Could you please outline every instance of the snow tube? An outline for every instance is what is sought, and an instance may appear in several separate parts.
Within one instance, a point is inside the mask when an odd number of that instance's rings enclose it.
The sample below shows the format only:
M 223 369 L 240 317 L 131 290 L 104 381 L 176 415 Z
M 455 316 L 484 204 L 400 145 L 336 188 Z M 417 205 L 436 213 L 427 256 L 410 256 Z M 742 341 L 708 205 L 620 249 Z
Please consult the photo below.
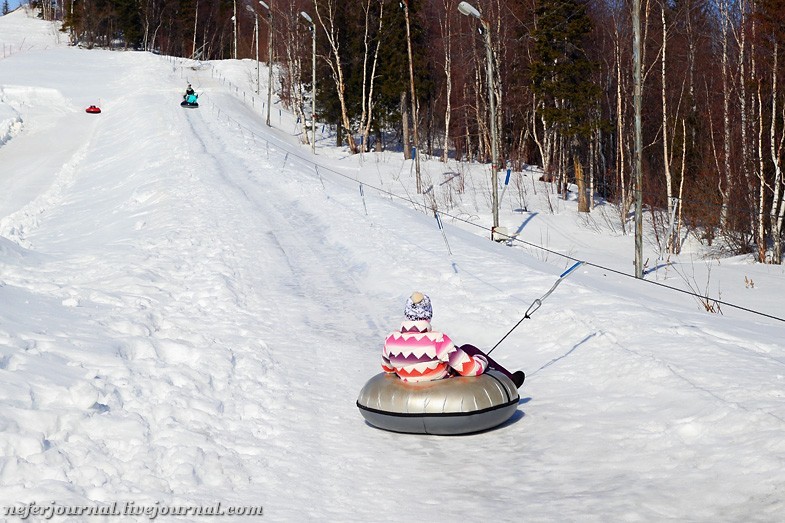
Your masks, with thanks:
M 366 383 L 359 395 L 357 405 L 366 421 L 375 427 L 395 432 L 444 435 L 466 434 L 486 430 L 504 423 L 516 412 L 519 399 L 517 388 L 507 376 L 493 369 L 477 377 L 454 377 L 435 381 L 419 382 L 407 382 L 390 373 L 382 373 L 375 376 Z
M 88 113 L 92 114 L 96 114 L 101 113 L 101 109 L 98 107 L 94 105 L 90 105 L 85 111 Z
M 199 106 L 197 101 L 198 97 L 196 94 L 190 94 L 186 96 L 184 100 L 180 105 L 184 107 L 194 108 L 198 108 L 198 106 Z

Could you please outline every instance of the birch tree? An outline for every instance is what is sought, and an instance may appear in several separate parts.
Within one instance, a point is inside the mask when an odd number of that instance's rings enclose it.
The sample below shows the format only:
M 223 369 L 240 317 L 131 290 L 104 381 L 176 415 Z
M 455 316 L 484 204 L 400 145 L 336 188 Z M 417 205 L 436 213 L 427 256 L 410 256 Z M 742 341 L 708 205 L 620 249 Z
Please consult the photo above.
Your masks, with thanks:
M 343 6 L 339 8 L 337 0 L 324 0 L 313 3 L 317 19 L 326 37 L 330 53 L 325 57 L 331 72 L 340 106 L 342 127 L 347 131 L 347 142 L 349 150 L 354 154 L 361 152 L 355 138 L 355 132 L 360 132 L 366 145 L 372 119 L 374 83 L 380 44 L 378 37 L 383 26 L 384 4 L 383 0 L 365 0 L 361 5 L 362 14 L 364 19 L 361 47 L 353 49 L 342 48 L 343 43 L 348 41 L 341 36 L 342 27 L 338 19 L 339 9 L 351 9 L 355 6 Z M 360 52 L 360 66 L 359 70 L 361 90 L 359 105 L 359 120 L 353 118 L 347 94 L 347 55 Z
M 718 181 L 718 189 L 722 197 L 720 220 L 720 229 L 725 228 L 728 222 L 729 204 L 731 196 L 732 180 L 730 159 L 731 137 L 731 127 L 730 104 L 731 96 L 729 76 L 730 61 L 729 36 L 731 23 L 730 4 L 731 0 L 720 0 L 718 5 L 720 16 L 721 32 L 720 36 L 722 49 L 720 58 L 721 68 L 722 96 L 723 145 L 722 154 L 722 164 Z
M 444 135 L 444 145 L 441 158 L 441 161 L 446 163 L 448 159 L 450 140 L 450 127 L 452 107 L 451 103 L 452 89 L 452 34 L 451 15 L 456 9 L 456 4 L 455 0 L 444 0 L 444 16 L 440 17 L 439 22 L 440 34 L 443 47 L 443 53 L 444 61 L 442 65 L 442 69 L 445 77 L 445 92 Z
M 775 35 L 773 45 L 773 59 L 771 87 L 771 106 L 769 142 L 770 150 L 770 159 L 774 173 L 774 177 L 772 185 L 773 191 L 770 212 L 770 219 L 773 242 L 772 262 L 776 264 L 782 264 L 782 239 L 783 219 L 785 215 L 785 198 L 783 198 L 783 183 L 782 162 L 783 142 L 785 142 L 785 105 L 782 109 L 778 107 L 779 87 L 778 77 L 779 43 Z

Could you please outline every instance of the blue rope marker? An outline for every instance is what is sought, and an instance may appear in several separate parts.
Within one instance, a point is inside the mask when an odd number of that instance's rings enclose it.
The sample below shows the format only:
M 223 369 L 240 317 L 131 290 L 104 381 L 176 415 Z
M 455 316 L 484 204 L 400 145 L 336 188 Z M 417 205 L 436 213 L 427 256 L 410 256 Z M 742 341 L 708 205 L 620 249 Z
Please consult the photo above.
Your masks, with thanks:
M 542 303 L 556 288 L 560 283 L 570 275 L 579 267 L 585 263 L 585 261 L 578 261 L 560 275 L 559 277 L 549 290 L 542 296 L 534 301 L 529 307 L 524 315 L 512 329 L 505 334 L 487 354 L 489 354 L 510 334 L 518 327 L 523 320 L 530 318 L 533 313 L 541 307 Z
M 449 255 L 453 255 L 452 254 L 448 241 L 446 237 L 445 231 L 442 224 L 440 217 L 437 211 L 435 209 L 434 212 L 434 216 L 437 222 L 437 224 L 442 233 L 443 238 L 448 250 Z
M 504 183 L 504 187 L 501 195 L 499 199 L 500 202 L 503 201 L 504 196 L 508 187 L 511 175 L 511 164 L 508 160 L 507 164 L 506 175 Z
M 362 199 L 365 211 L 366 217 L 368 214 L 365 197 L 364 194 L 363 185 L 361 182 L 359 185 L 359 189 Z

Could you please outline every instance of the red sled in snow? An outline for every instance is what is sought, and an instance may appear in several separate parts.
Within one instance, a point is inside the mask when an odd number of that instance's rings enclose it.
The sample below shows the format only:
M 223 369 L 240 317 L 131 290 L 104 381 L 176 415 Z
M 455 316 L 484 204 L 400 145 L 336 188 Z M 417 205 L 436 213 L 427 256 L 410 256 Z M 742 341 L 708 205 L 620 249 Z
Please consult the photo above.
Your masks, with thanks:
M 101 109 L 98 107 L 94 105 L 90 105 L 85 111 L 88 113 L 93 114 L 97 114 L 101 113 Z

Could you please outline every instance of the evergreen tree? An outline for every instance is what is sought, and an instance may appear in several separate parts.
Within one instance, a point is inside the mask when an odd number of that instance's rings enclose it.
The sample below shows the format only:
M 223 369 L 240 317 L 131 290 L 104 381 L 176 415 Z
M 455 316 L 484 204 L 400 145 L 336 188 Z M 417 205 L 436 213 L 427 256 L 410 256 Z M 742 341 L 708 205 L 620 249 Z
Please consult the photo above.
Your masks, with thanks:
M 377 120 L 383 126 L 400 125 L 401 119 L 400 109 L 401 93 L 409 93 L 409 75 L 405 20 L 403 10 L 396 1 L 390 4 L 386 12 L 386 21 L 383 32 L 383 45 L 380 51 L 380 59 L 377 107 Z
M 118 18 L 118 25 L 120 29 L 120 36 L 125 43 L 126 47 L 137 47 L 141 45 L 143 31 L 141 24 L 141 20 L 137 4 L 137 0 L 116 0 L 114 8 Z
M 591 22 L 586 9 L 587 0 L 542 0 L 536 12 L 538 23 L 533 33 L 535 58 L 531 65 L 531 77 L 533 90 L 544 103 L 543 115 L 548 124 L 556 127 L 561 134 L 574 138 L 586 138 L 597 125 L 596 119 L 593 114 L 600 92 L 591 78 L 596 66 L 587 56 L 584 43 L 592 28 Z
M 10 8 L 8 2 L 8 0 L 4 0 L 3 2 L 2 9 L 2 14 L 5 15 L 9 13 L 10 12 Z
M 410 82 L 405 20 L 404 13 L 397 0 L 391 0 L 385 11 L 385 23 L 383 31 L 377 82 L 376 115 L 379 129 L 401 126 L 401 94 L 406 93 L 410 97 Z M 421 108 L 434 85 L 428 69 L 425 30 L 419 22 L 418 10 L 420 6 L 420 0 L 409 0 L 411 41 L 416 91 Z M 410 110 L 412 104 L 409 100 Z
M 582 159 L 589 139 L 598 125 L 598 104 L 600 90 L 592 78 L 596 65 L 589 59 L 586 49 L 587 38 L 593 27 L 586 8 L 587 0 L 543 0 L 536 11 L 538 24 L 532 35 L 534 42 L 533 47 L 536 57 L 531 65 L 532 87 L 542 104 L 540 111 L 548 127 L 561 138 L 556 143 L 568 148 L 572 158 L 573 176 L 578 188 L 578 211 L 589 211 Z M 567 175 L 571 166 L 564 161 L 569 156 L 564 152 L 556 155 L 561 191 L 567 192 Z
M 375 104 L 368 104 L 368 97 L 377 95 L 378 86 L 374 85 L 372 93 L 371 85 L 378 80 L 378 70 L 374 72 L 377 48 L 382 45 L 379 16 L 384 11 L 383 17 L 386 24 L 389 8 L 386 0 L 383 11 L 381 2 L 362 2 L 359 7 L 352 2 L 334 2 L 330 0 L 318 0 L 316 4 L 317 12 L 322 19 L 324 37 L 321 55 L 324 62 L 318 82 L 326 87 L 317 90 L 317 101 L 319 105 L 319 112 L 323 119 L 338 126 L 337 143 L 342 143 L 342 128 L 351 127 L 353 133 L 364 133 L 369 111 Z M 356 135 L 349 136 L 350 150 L 357 152 Z

